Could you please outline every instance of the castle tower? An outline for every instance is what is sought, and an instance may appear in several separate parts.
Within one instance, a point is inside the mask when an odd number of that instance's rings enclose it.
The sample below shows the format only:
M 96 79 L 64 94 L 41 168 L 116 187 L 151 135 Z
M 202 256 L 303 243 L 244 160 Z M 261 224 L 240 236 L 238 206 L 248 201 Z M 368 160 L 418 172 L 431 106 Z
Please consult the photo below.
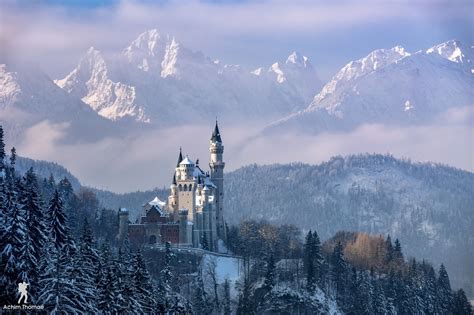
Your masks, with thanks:
M 216 217 L 217 233 L 219 238 L 224 238 L 225 236 L 224 224 L 223 215 L 223 200 L 224 196 L 223 175 L 225 163 L 223 161 L 223 156 L 224 148 L 218 126 L 217 119 L 216 122 L 215 127 L 210 140 L 210 162 L 209 164 L 211 172 L 211 181 L 217 186 L 216 199 Z
M 171 192 L 168 198 L 168 206 L 169 212 L 173 214 L 174 218 L 172 219 L 177 220 L 178 218 L 178 191 L 176 179 L 176 174 L 175 176 L 174 174 L 172 183 L 170 187 Z
M 122 243 L 128 233 L 129 211 L 125 208 L 121 208 L 118 213 L 119 219 L 119 231 L 117 237 L 120 244 Z

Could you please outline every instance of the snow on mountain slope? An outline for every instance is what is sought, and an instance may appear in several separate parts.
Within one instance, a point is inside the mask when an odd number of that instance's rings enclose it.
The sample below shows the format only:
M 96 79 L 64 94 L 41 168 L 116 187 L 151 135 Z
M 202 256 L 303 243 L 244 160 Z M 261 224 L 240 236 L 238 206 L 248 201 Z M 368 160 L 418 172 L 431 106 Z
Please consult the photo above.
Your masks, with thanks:
M 40 121 L 47 120 L 51 123 L 67 123 L 68 127 L 72 132 L 71 137 L 89 138 L 94 137 L 96 131 L 105 130 L 110 126 L 110 122 L 102 118 L 88 106 L 80 100 L 67 93 L 56 85 L 46 74 L 33 66 L 8 66 L 0 63 L 0 122 L 6 130 L 5 133 L 10 139 L 19 137 L 27 129 Z
M 80 98 L 102 116 L 112 120 L 130 118 L 142 122 L 190 123 L 198 118 L 210 119 L 217 115 L 223 120 L 233 120 L 237 118 L 271 120 L 296 110 L 303 109 L 321 85 L 314 69 L 307 58 L 297 53 L 292 53 L 284 64 L 274 63 L 267 72 L 261 70 L 256 72 L 236 65 L 228 65 L 212 60 L 200 52 L 195 52 L 183 46 L 172 36 L 160 34 L 157 30 L 150 30 L 142 34 L 121 52 L 106 58 L 98 51 L 91 48 L 73 71 L 63 79 L 55 81 L 59 86 L 68 92 Z
M 387 50 L 376 50 L 364 58 L 349 63 L 338 72 L 329 83 L 324 86 L 306 109 L 295 113 L 268 126 L 266 132 L 278 130 L 283 131 L 294 130 L 302 132 L 316 133 L 326 131 L 350 130 L 365 123 L 412 124 L 427 122 L 433 119 L 443 112 L 453 107 L 472 106 L 474 98 L 474 77 L 471 71 L 471 62 L 472 48 L 462 50 L 458 41 L 450 41 L 429 49 L 425 52 L 421 51 L 413 54 L 408 53 L 400 46 Z

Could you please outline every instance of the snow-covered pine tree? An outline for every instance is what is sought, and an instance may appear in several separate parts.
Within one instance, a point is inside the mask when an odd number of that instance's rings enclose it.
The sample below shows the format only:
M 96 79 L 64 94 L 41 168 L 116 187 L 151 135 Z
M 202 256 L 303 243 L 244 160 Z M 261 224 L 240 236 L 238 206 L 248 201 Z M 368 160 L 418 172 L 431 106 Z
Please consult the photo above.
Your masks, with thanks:
M 237 310 L 237 315 L 249 315 L 256 314 L 255 305 L 255 304 L 252 298 L 251 285 L 251 283 L 249 277 L 245 277 L 244 281 L 243 286 L 239 295 L 238 305 Z
M 324 260 L 321 251 L 321 242 L 318 234 L 317 231 L 314 231 L 312 237 L 311 247 L 314 270 L 316 281 L 320 284 L 321 284 L 322 278 L 322 267 Z
M 99 260 L 98 254 L 94 246 L 94 240 L 93 233 L 86 218 L 83 225 L 83 229 L 79 244 L 79 250 L 74 254 L 72 275 L 75 281 L 75 285 L 78 291 L 87 302 L 86 308 L 88 313 L 98 313 L 97 304 L 97 290 L 95 284 L 95 267 Z
M 61 179 L 57 185 L 57 188 L 63 201 L 64 211 L 66 213 L 71 231 L 71 233 L 75 238 L 79 238 L 81 234 L 81 223 L 77 214 L 77 206 L 75 201 L 76 197 L 72 186 L 69 180 L 65 177 Z
M 39 270 L 38 266 L 42 253 L 43 248 L 46 242 L 46 234 L 45 215 L 41 203 L 36 176 L 31 167 L 26 173 L 23 179 L 21 193 L 20 192 L 21 203 L 25 212 L 26 223 L 25 238 L 21 251 L 22 255 L 21 260 L 22 263 L 21 268 L 20 278 L 27 283 L 37 284 L 39 280 Z M 36 296 L 38 285 L 32 285 L 29 292 L 31 297 L 32 304 Z
M 2 240 L 3 246 L 1 254 L 1 262 L 2 274 L 0 280 L 0 285 L 2 302 L 16 304 L 17 286 L 17 282 L 19 278 L 20 272 L 22 254 L 21 251 L 25 240 L 26 228 L 25 216 L 23 208 L 18 199 L 18 184 L 15 178 L 11 178 L 6 192 L 5 201 L 6 212 L 5 229 Z M 13 170 L 11 174 L 13 177 Z
M 438 311 L 443 314 L 450 314 L 450 310 L 452 309 L 452 299 L 453 299 L 450 282 L 449 277 L 444 264 L 441 264 L 439 271 L 437 285 L 437 294 L 438 304 L 439 308 Z
M 165 252 L 163 268 L 160 272 L 159 284 L 158 286 L 159 304 L 160 310 L 164 311 L 166 312 L 169 308 L 171 304 L 172 300 L 172 289 L 171 284 L 174 277 L 172 262 L 174 255 L 171 249 L 171 244 L 168 242 L 166 242 L 165 247 Z
M 207 294 L 205 290 L 201 271 L 198 271 L 198 274 L 194 280 L 193 286 L 192 303 L 192 309 L 194 314 L 200 315 L 204 315 L 209 314 L 212 310 L 212 306 L 210 302 Z
M 0 172 L 1 174 L 4 169 L 4 164 L 6 155 L 5 151 L 4 134 L 3 128 L 1 124 L 0 126 Z
M 67 313 L 82 313 L 86 312 L 88 303 L 80 290 L 76 287 L 71 259 L 76 254 L 75 245 L 70 236 L 66 218 L 58 191 L 56 189 L 50 202 L 46 215 L 47 218 L 46 223 L 49 242 L 43 252 L 41 265 L 43 271 L 40 277 L 39 287 L 42 289 L 39 293 L 38 300 L 44 303 L 46 309 L 50 314 Z
M 381 315 L 390 314 L 388 309 L 387 306 L 387 301 L 385 296 L 383 290 L 381 283 L 378 281 L 373 281 L 374 292 L 372 302 L 372 306 L 373 314 L 376 315 Z
M 331 261 L 331 276 L 336 292 L 336 298 L 337 302 L 341 305 L 345 305 L 346 295 L 345 285 L 347 276 L 347 264 L 344 257 L 342 242 L 338 242 L 334 249 L 330 259 Z
M 452 314 L 461 315 L 472 315 L 473 311 L 471 305 L 468 300 L 463 289 L 460 289 L 454 293 L 452 310 Z
M 133 271 L 132 278 L 135 295 L 135 299 L 140 306 L 144 313 L 150 313 L 155 309 L 155 305 L 154 292 L 150 277 L 144 260 L 140 250 L 138 250 L 134 257 L 133 266 Z M 160 291 L 160 293 L 165 294 L 169 292 Z M 162 310 L 160 307 L 160 312 Z
M 276 278 L 276 269 L 274 255 L 270 254 L 267 259 L 266 264 L 266 270 L 263 287 L 264 288 L 266 292 L 270 292 L 273 288 L 275 285 L 276 281 L 275 276 Z
M 307 234 L 305 239 L 304 252 L 304 265 L 306 273 L 306 288 L 309 292 L 313 292 L 315 288 L 316 282 L 315 269 L 313 255 L 313 235 L 311 229 Z
M 224 315 L 231 315 L 232 313 L 231 301 L 230 296 L 230 283 L 228 279 L 225 279 L 223 289 L 224 293 L 223 302 L 223 311 Z

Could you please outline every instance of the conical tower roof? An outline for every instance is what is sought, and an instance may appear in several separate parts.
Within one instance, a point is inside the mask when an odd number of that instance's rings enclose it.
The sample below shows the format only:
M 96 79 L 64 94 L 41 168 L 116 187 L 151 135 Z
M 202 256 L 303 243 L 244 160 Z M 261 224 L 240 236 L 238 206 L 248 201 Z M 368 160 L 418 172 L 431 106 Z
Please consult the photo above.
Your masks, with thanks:
M 220 133 L 218 126 L 218 123 L 216 119 L 216 122 L 214 130 L 211 137 L 211 141 L 213 142 L 217 142 L 222 143 L 222 141 Z
M 183 159 L 182 152 L 182 151 L 181 147 L 180 147 L 178 159 L 176 167 L 177 166 L 178 168 Z

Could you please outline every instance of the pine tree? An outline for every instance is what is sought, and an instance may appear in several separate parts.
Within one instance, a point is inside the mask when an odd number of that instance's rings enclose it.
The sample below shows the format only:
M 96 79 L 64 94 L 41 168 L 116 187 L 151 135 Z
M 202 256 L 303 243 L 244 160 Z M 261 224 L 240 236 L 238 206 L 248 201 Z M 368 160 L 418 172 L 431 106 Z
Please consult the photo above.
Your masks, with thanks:
M 381 282 L 374 281 L 373 288 L 374 286 L 374 292 L 372 302 L 373 315 L 382 315 L 389 314 L 389 311 L 387 307 L 387 301 L 383 291 L 383 289 L 380 283 Z
M 323 258 L 321 251 L 321 244 L 320 239 L 318 233 L 314 230 L 311 245 L 312 257 L 315 275 L 317 282 L 321 283 L 322 279 L 322 267 L 324 259 Z
M 251 285 L 249 277 L 245 277 L 243 287 L 239 295 L 238 307 L 237 308 L 237 315 L 247 315 L 256 314 L 255 308 L 255 304 L 252 298 L 251 293 Z
M 54 245 L 59 252 L 63 247 L 67 247 L 67 251 L 73 251 L 74 243 L 70 235 L 70 230 L 67 221 L 66 216 L 63 209 L 63 203 L 58 191 L 55 190 L 47 211 L 47 219 L 50 230 L 49 233 L 50 240 Z
M 144 260 L 140 250 L 136 254 L 134 258 L 133 267 L 133 273 L 132 278 L 135 295 L 136 300 L 143 312 L 147 313 L 151 312 L 154 308 L 154 301 L 153 297 L 154 293 L 149 274 Z
M 39 270 L 37 267 L 41 257 L 43 248 L 46 242 L 46 233 L 45 216 L 41 204 L 36 176 L 34 173 L 32 168 L 30 168 L 25 175 L 23 180 L 21 194 L 21 203 L 25 211 L 26 224 L 25 237 L 22 249 L 21 248 L 22 255 L 21 260 L 22 262 L 20 278 L 27 283 L 38 283 L 39 277 Z M 31 301 L 34 302 L 37 286 L 32 286 L 30 289 Z
M 97 292 L 95 284 L 95 267 L 99 260 L 98 254 L 94 247 L 94 240 L 93 233 L 86 218 L 83 225 L 83 230 L 79 245 L 79 249 L 75 254 L 73 266 L 72 275 L 75 281 L 75 286 L 83 297 L 87 302 L 86 308 L 88 312 L 95 313 L 98 311 L 97 306 Z
M 42 272 L 39 284 L 40 289 L 38 300 L 44 303 L 46 309 L 50 314 L 65 313 L 84 313 L 87 309 L 88 303 L 79 288 L 75 285 L 74 270 L 71 259 L 75 254 L 75 246 L 69 234 L 69 228 L 67 225 L 67 219 L 63 211 L 61 199 L 56 190 L 48 207 L 46 224 L 48 233 L 49 242 L 45 248 L 42 255 L 41 268 Z
M 231 315 L 232 313 L 230 295 L 230 284 L 228 279 L 225 279 L 224 284 L 224 292 L 223 305 L 223 309 L 224 315 Z
M 441 264 L 437 284 L 437 296 L 439 308 L 438 311 L 443 314 L 450 314 L 450 310 L 452 309 L 452 294 L 450 282 L 448 274 L 443 264 Z
M 17 197 L 18 195 L 17 189 L 18 185 L 12 183 L 8 188 L 6 196 L 6 203 L 7 215 L 5 223 L 5 229 L 2 240 L 3 246 L 1 256 L 2 277 L 0 279 L 0 287 L 2 290 L 2 300 L 7 303 L 16 303 L 15 299 L 16 295 L 17 283 L 21 270 L 21 262 L 22 254 L 21 250 L 25 241 L 26 227 L 25 216 L 23 208 L 19 202 Z
M 263 288 L 264 288 L 266 292 L 268 292 L 272 290 L 275 284 L 275 276 L 276 269 L 274 257 L 271 253 L 267 259 L 266 266 L 266 272 L 264 280 Z
M 393 246 L 392 244 L 390 235 L 388 235 L 385 244 L 385 256 L 384 261 L 385 265 L 389 265 L 393 258 Z
M 395 246 L 393 249 L 392 258 L 397 267 L 399 267 L 403 264 L 404 260 L 401 245 L 398 239 L 396 239 L 395 242 Z
M 454 293 L 452 309 L 452 314 L 461 315 L 473 315 L 473 311 L 471 305 L 468 300 L 463 289 L 460 289 Z
M 160 308 L 164 311 L 168 310 L 171 304 L 172 295 L 173 291 L 171 285 L 172 281 L 174 277 L 172 265 L 172 260 L 174 256 L 171 249 L 171 245 L 168 241 L 165 245 L 165 249 L 164 264 L 162 269 L 160 272 L 160 276 L 158 289 L 158 293 L 160 297 Z
M 121 289 L 122 301 L 120 307 L 122 311 L 137 309 L 140 307 L 136 300 L 135 295 L 134 286 L 129 284 L 132 284 L 133 265 L 133 261 L 130 249 L 128 235 L 126 235 L 122 243 L 122 247 L 119 249 L 118 266 L 120 270 L 121 278 Z
M 344 258 L 343 249 L 341 242 L 339 242 L 335 247 L 333 252 L 331 256 L 331 260 L 332 272 L 331 271 L 332 280 L 334 283 L 336 291 L 336 299 L 341 305 L 345 305 L 346 296 L 345 295 L 345 283 L 347 270 L 347 266 L 346 262 Z
M 4 134 L 3 128 L 1 124 L 0 127 L 0 176 L 1 178 L 5 167 L 5 165 L 4 164 L 6 155 L 5 151 Z
M 212 311 L 210 302 L 207 294 L 204 287 L 204 281 L 203 283 L 202 273 L 198 270 L 198 274 L 194 281 L 193 288 L 192 302 L 193 308 L 193 313 L 200 315 L 204 315 L 208 314 Z
M 309 292 L 313 292 L 315 288 L 316 278 L 315 273 L 315 269 L 313 255 L 313 235 L 311 230 L 310 230 L 307 235 L 305 241 L 304 261 L 304 265 L 306 272 L 306 288 Z

